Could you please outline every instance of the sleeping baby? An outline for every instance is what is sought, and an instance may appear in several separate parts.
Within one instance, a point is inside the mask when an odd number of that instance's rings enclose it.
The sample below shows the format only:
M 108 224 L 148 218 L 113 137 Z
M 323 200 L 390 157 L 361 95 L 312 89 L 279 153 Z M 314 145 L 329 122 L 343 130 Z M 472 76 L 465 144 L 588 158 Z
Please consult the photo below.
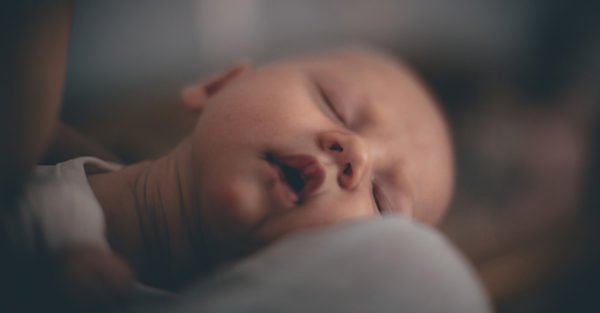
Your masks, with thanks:
M 367 218 L 389 213 L 403 214 L 432 225 L 441 219 L 451 197 L 454 173 L 450 138 L 442 113 L 426 89 L 407 68 L 385 54 L 367 49 L 345 49 L 332 52 L 292 57 L 255 69 L 247 65 L 237 65 L 210 79 L 193 84 L 182 91 L 182 100 L 186 107 L 198 114 L 196 127 L 178 146 L 161 158 L 123 167 L 91 157 L 78 158 L 50 167 L 37 167 L 21 202 L 22 232 L 32 250 L 44 245 L 59 260 L 61 281 L 79 297 L 110 299 L 127 293 L 135 281 L 155 288 L 177 290 L 191 280 L 250 254 L 292 232 L 326 226 L 352 219 Z

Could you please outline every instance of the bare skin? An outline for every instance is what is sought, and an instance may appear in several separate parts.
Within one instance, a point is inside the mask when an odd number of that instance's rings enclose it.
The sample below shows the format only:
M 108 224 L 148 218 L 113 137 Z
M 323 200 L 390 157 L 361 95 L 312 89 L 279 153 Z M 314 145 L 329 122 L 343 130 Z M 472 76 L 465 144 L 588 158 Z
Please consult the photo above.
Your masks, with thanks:
M 182 221 L 198 220 L 191 216 L 193 205 L 187 201 L 191 198 L 183 186 L 189 186 L 191 179 L 183 169 L 190 158 L 185 157 L 189 150 L 186 143 L 183 143 L 168 155 L 155 161 L 148 161 L 129 166 L 118 172 L 88 176 L 89 181 L 101 204 L 104 209 L 107 227 L 107 238 L 114 251 L 129 261 L 141 281 L 151 285 L 174 288 L 179 280 L 181 273 L 193 273 L 197 271 L 191 267 L 202 267 L 203 262 L 192 263 L 197 260 L 193 255 L 195 250 L 189 233 L 192 225 Z
M 10 40 L 3 42 L 1 65 L 3 76 L 0 97 L 0 161 L 0 212 L 11 206 L 28 174 L 50 143 L 58 125 L 58 112 L 66 71 L 68 38 L 71 27 L 72 1 L 34 1 L 23 3 L 9 1 L 6 6 L 8 19 L 0 30 L 2 37 Z

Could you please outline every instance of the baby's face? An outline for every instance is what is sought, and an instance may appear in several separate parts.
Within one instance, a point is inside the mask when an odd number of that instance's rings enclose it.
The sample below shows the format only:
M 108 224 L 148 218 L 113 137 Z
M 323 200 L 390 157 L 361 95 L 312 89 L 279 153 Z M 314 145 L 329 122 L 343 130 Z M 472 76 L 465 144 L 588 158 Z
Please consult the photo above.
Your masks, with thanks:
M 402 213 L 428 223 L 437 222 L 447 206 L 452 188 L 453 175 L 451 147 L 443 118 L 427 93 L 407 71 L 386 59 L 366 52 L 353 51 L 327 55 L 292 59 L 273 64 L 253 71 L 235 81 L 208 100 L 192 136 L 195 185 L 194 190 L 203 209 L 202 220 L 209 234 L 224 242 L 243 242 L 263 244 L 295 230 L 332 224 L 344 220 L 367 217 L 390 212 Z

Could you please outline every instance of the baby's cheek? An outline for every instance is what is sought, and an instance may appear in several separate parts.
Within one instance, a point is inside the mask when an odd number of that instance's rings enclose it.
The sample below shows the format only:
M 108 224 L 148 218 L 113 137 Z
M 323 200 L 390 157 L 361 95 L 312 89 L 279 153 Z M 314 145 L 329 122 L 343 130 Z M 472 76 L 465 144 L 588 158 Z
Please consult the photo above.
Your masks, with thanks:
M 453 187 L 453 173 L 451 167 L 442 161 L 438 161 L 436 166 L 429 167 L 427 171 L 422 173 L 418 180 L 417 196 L 414 200 L 413 209 L 415 219 L 427 224 L 436 225 L 444 215 L 447 208 L 452 197 Z
M 251 227 L 260 220 L 265 211 L 262 207 L 263 199 L 261 188 L 255 182 L 241 178 L 238 178 L 214 187 L 209 191 L 208 200 L 205 206 L 210 215 L 207 220 L 212 220 L 218 225 L 213 225 L 218 229 L 227 230 L 233 232 L 241 232 Z

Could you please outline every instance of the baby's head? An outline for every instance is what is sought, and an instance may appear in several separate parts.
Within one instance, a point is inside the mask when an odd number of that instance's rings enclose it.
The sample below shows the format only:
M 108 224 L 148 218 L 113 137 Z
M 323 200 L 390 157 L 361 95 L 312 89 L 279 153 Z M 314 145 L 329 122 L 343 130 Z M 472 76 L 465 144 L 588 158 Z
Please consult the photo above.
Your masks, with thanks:
M 453 156 L 448 130 L 439 108 L 428 92 L 408 69 L 384 54 L 364 49 L 348 49 L 329 53 L 291 58 L 256 69 L 240 65 L 207 82 L 200 83 L 184 90 L 182 97 L 186 106 L 201 112 L 196 128 L 190 137 L 193 183 L 192 192 L 202 209 L 201 218 L 206 232 L 223 243 L 256 242 L 269 242 L 291 231 L 330 224 L 345 220 L 395 212 L 408 215 L 423 222 L 434 224 L 440 219 L 447 207 L 453 188 Z

